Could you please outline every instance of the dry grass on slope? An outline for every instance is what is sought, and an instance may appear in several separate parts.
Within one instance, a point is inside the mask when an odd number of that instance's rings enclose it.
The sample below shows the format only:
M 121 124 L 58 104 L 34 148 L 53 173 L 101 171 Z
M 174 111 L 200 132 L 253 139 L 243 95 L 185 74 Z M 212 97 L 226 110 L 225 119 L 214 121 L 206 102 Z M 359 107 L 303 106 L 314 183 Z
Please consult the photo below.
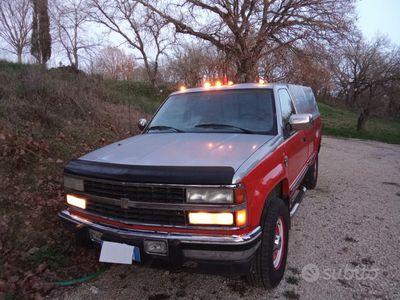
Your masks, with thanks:
M 55 287 L 54 282 L 83 276 L 96 271 L 99 267 L 94 251 L 88 251 L 75 246 L 72 234 L 63 228 L 56 212 L 63 207 L 62 178 L 62 170 L 66 161 L 101 146 L 135 133 L 130 131 L 130 125 L 140 114 L 133 109 L 129 115 L 127 106 L 111 101 L 108 91 L 104 87 L 101 79 L 62 70 L 45 70 L 36 66 L 18 65 L 0 62 L 0 298 L 41 298 Z

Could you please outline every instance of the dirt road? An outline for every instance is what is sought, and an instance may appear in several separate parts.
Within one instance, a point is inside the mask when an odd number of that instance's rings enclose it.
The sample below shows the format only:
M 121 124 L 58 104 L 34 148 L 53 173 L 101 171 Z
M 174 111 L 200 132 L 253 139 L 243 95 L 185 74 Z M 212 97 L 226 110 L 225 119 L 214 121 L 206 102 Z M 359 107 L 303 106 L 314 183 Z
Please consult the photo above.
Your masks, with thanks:
M 319 182 L 316 189 L 308 192 L 294 219 L 290 237 L 288 264 L 284 279 L 275 290 L 269 291 L 250 287 L 239 278 L 234 278 L 186 273 L 171 273 L 161 270 L 132 266 L 113 266 L 98 279 L 82 285 L 62 291 L 62 296 L 51 295 L 60 299 L 175 299 L 179 298 L 196 299 L 269 299 L 273 298 L 302 299 L 377 299 L 400 299 L 400 146 L 364 141 L 324 138 L 320 158 L 320 169 Z

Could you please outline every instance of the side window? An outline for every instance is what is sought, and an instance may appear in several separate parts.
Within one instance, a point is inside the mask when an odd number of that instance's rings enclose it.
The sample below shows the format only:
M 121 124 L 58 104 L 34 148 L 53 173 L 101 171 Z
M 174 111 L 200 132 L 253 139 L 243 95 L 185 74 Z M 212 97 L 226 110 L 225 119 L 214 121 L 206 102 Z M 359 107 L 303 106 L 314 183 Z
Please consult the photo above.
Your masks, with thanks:
M 289 121 L 290 115 L 295 114 L 295 110 L 292 101 L 288 92 L 286 89 L 279 89 L 278 92 L 282 116 L 283 126 L 285 126 Z

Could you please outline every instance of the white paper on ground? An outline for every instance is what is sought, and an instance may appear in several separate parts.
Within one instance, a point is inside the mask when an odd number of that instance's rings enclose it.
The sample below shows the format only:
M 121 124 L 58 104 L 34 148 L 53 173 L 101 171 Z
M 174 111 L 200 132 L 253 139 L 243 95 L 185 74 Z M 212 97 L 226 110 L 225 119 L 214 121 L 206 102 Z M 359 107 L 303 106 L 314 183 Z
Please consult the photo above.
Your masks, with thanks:
M 134 249 L 135 247 L 130 245 L 118 243 L 113 242 L 103 241 L 99 260 L 101 262 L 113 263 L 128 264 L 132 264 Z

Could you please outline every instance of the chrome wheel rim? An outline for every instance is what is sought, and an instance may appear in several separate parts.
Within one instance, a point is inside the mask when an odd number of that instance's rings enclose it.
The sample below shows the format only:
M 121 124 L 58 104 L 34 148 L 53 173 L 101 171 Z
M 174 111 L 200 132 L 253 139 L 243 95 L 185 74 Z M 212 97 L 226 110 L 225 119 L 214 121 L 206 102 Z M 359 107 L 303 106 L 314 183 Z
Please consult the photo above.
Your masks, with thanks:
M 276 224 L 275 233 L 273 244 L 273 265 L 275 269 L 279 269 L 280 266 L 283 259 L 284 249 L 284 245 L 285 241 L 284 236 L 284 225 L 283 218 L 279 217 Z

